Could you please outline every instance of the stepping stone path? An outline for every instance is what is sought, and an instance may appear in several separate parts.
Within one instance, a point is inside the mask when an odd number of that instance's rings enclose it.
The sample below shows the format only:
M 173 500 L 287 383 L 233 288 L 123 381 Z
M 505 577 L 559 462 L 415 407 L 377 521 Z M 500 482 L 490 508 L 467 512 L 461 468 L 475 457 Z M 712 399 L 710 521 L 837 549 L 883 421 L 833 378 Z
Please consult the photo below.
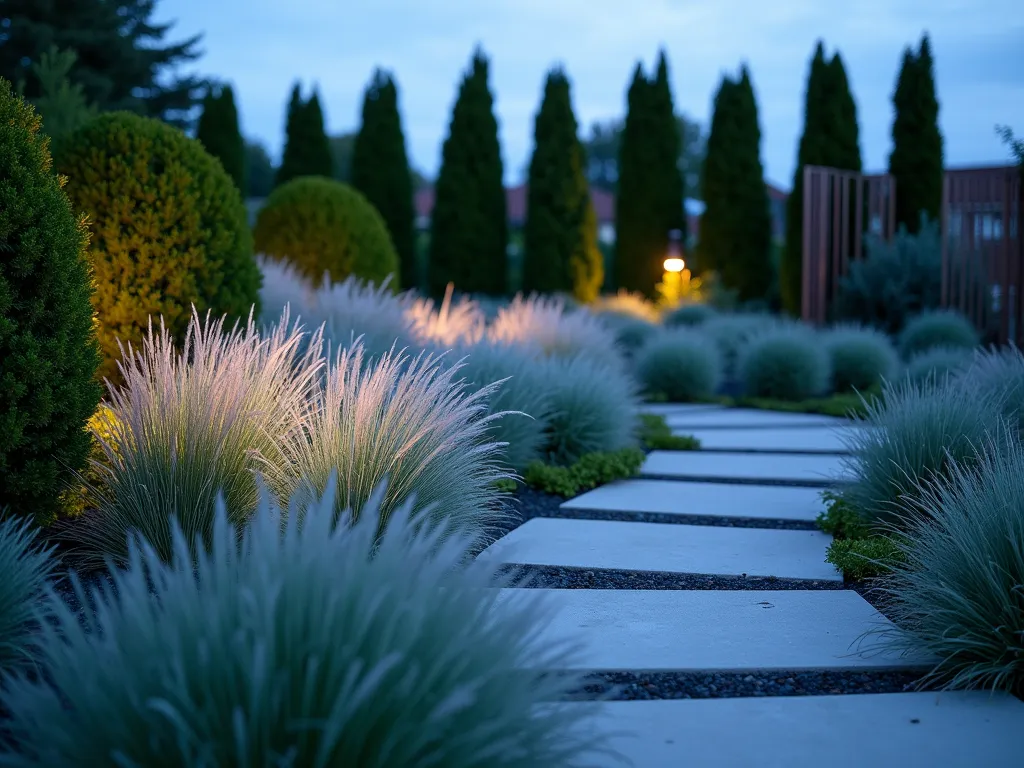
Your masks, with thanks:
M 698 435 L 707 450 L 692 452 L 652 451 L 636 479 L 606 485 L 561 504 L 559 517 L 534 517 L 488 548 L 481 556 L 537 572 L 537 585 L 502 590 L 498 604 L 544 593 L 554 613 L 541 633 L 547 640 L 571 642 L 579 649 L 570 671 L 598 675 L 627 691 L 612 701 L 560 703 L 557 707 L 590 707 L 583 727 L 609 738 L 609 746 L 638 768 L 765 766 L 781 768 L 826 765 L 836 768 L 919 766 L 963 767 L 1010 765 L 1020 760 L 1019 733 L 1024 727 L 1024 701 L 977 692 L 862 692 L 865 675 L 913 676 L 934 660 L 896 655 L 877 646 L 880 631 L 894 627 L 854 590 L 842 589 L 840 575 L 823 560 L 830 537 L 809 528 L 822 509 L 820 490 L 845 478 L 841 432 L 856 427 L 826 417 L 697 406 L 656 405 L 644 410 L 664 415 L 677 433 Z M 799 696 L 772 686 L 796 684 L 794 678 L 831 681 Z M 546 588 L 542 579 L 549 573 L 586 573 L 585 580 Z M 644 588 L 615 589 L 614 575 L 626 575 Z M 682 579 L 672 587 L 647 585 L 651 575 Z M 621 760 L 598 756 L 587 765 L 622 766 Z

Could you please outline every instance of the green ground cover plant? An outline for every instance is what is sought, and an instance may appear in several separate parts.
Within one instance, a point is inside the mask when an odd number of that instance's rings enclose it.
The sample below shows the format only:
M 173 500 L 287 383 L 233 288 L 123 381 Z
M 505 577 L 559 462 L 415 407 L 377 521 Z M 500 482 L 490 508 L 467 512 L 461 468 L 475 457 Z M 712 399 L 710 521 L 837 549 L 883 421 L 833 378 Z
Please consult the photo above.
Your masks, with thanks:
M 538 490 L 567 498 L 571 498 L 581 493 L 614 481 L 631 477 L 637 473 L 645 458 L 644 451 L 635 447 L 628 447 L 616 451 L 586 453 L 569 466 L 550 465 L 538 461 L 530 464 L 523 475 L 526 484 Z

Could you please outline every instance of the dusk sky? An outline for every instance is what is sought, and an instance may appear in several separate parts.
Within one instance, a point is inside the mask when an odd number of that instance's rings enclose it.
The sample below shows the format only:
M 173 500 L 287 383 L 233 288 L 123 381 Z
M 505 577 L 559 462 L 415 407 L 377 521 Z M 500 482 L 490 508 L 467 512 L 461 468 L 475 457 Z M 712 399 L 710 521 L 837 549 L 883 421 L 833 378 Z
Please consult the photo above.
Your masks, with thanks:
M 177 20 L 174 39 L 202 31 L 205 53 L 198 70 L 234 84 L 244 133 L 265 143 L 276 159 L 281 149 L 285 108 L 292 83 L 299 77 L 307 87 L 318 83 L 330 133 L 356 128 L 363 89 L 375 65 L 391 69 L 397 77 L 408 150 L 414 166 L 432 176 L 437 170 L 457 85 L 477 42 L 489 55 L 507 181 L 517 181 L 531 151 L 533 123 L 546 70 L 556 63 L 564 64 L 573 82 L 574 107 L 584 135 L 592 122 L 623 115 L 626 88 L 637 60 L 650 67 L 660 45 L 668 51 L 676 108 L 707 126 L 711 101 L 721 75 L 748 63 L 759 100 L 763 159 L 768 180 L 789 188 L 803 114 L 803 92 L 809 59 L 819 38 L 843 56 L 857 105 L 865 170 L 884 170 L 890 148 L 891 96 L 904 47 L 927 30 L 932 38 L 947 166 L 1006 163 L 1009 154 L 993 131 L 996 124 L 1007 124 L 1024 135 L 1024 2 L 1013 0 L 639 0 L 371 0 L 161 0 L 157 17 Z

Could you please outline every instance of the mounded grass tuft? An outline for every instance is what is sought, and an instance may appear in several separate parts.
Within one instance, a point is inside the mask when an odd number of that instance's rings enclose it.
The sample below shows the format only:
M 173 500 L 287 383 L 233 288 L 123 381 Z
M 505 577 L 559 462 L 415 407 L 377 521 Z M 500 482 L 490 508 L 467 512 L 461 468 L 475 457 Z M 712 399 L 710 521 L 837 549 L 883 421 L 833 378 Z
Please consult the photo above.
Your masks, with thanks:
M 832 389 L 836 392 L 864 391 L 880 386 L 882 382 L 893 378 L 900 365 L 898 353 L 887 335 L 875 329 L 850 325 L 834 327 L 822 336 L 829 357 L 832 374 Z
M 573 359 L 550 361 L 550 385 L 551 407 L 542 459 L 546 463 L 569 466 L 588 453 L 610 452 L 635 445 L 639 402 L 634 381 L 621 369 L 601 365 L 586 357 L 581 356 Z
M 661 313 L 657 306 L 641 294 L 620 289 L 616 294 L 600 296 L 588 306 L 594 313 L 614 315 L 642 320 L 655 325 L 660 322 Z
M 37 604 L 44 595 L 47 581 L 56 573 L 52 547 L 41 546 L 38 540 L 39 528 L 28 518 L 5 517 L 0 523 L 0 674 L 28 668 L 34 665 L 37 653 L 35 634 L 35 625 L 40 617 L 37 613 Z
M 624 315 L 608 312 L 597 315 L 614 336 L 616 343 L 627 354 L 634 355 L 654 337 L 659 333 L 659 326 L 647 320 L 628 315 Z
M 13 745 L 3 759 L 9 765 L 110 765 L 113 754 L 122 765 L 445 766 L 449 768 L 568 766 L 594 760 L 593 750 L 609 751 L 602 736 L 586 725 L 590 707 L 550 707 L 580 681 L 546 672 L 571 667 L 575 647 L 544 643 L 540 632 L 554 610 L 542 595 L 525 590 L 508 601 L 494 586 L 503 584 L 498 565 L 465 559 L 467 542 L 457 531 L 415 525 L 409 505 L 395 509 L 386 535 L 378 538 L 376 503 L 384 494 L 378 492 L 354 526 L 337 522 L 333 480 L 323 500 L 279 514 L 265 494 L 251 524 L 236 529 L 225 506 L 218 506 L 208 550 L 175 529 L 172 564 L 145 544 L 132 544 L 129 569 L 112 573 L 113 586 L 94 593 L 99 609 L 82 620 L 53 594 L 50 599 L 57 623 L 43 626 L 40 651 L 46 674 L 32 678 L 20 674 L 7 681 L 0 702 L 11 716 L 5 725 Z M 76 580 L 80 600 L 89 600 Z
M 1024 354 L 1014 346 L 998 349 L 991 349 L 976 353 L 971 365 L 961 372 L 971 387 L 982 394 L 1002 397 L 1004 415 L 1010 424 L 1017 429 L 1018 435 L 1024 438 Z
M 477 302 L 465 296 L 453 302 L 453 284 L 448 284 L 443 301 L 434 309 L 434 300 L 427 298 L 417 298 L 412 300 L 404 313 L 411 324 L 414 337 L 422 344 L 432 344 L 447 348 L 460 344 L 474 344 L 481 340 L 484 334 L 486 325 L 486 315 Z
M 271 326 L 277 323 L 287 306 L 291 317 L 309 322 L 312 318 L 316 290 L 314 284 L 307 280 L 294 265 L 286 261 L 257 256 L 256 261 L 263 278 L 260 290 L 260 318 L 262 326 Z
M 870 403 L 859 425 L 865 427 L 850 434 L 846 441 L 851 454 L 848 460 L 856 479 L 841 490 L 842 500 L 869 524 L 898 522 L 905 497 L 914 498 L 921 482 L 947 476 L 953 461 L 972 462 L 976 457 L 976 447 L 981 445 L 1002 426 L 999 398 L 982 396 L 968 384 L 954 381 L 918 383 L 903 381 L 884 386 L 882 397 Z
M 664 315 L 664 325 L 668 327 L 681 327 L 699 326 L 718 316 L 717 310 L 707 304 L 684 304 L 671 310 Z
M 968 319 L 959 313 L 951 310 L 932 310 L 920 314 L 908 321 L 899 336 L 899 350 L 904 359 L 908 360 L 917 354 L 938 347 L 956 347 L 970 350 L 976 347 L 980 341 L 978 333 Z
M 766 315 L 751 313 L 713 314 L 700 325 L 700 330 L 714 340 L 722 353 L 725 374 L 728 379 L 735 375 L 737 358 L 740 348 L 753 336 L 769 327 L 773 327 L 781 321 Z
M 749 338 L 739 350 L 737 365 L 738 378 L 746 396 L 795 401 L 804 400 L 823 395 L 830 386 L 831 374 L 828 356 L 819 337 L 811 330 L 802 326 L 779 325 L 765 330 Z
M 890 614 L 899 629 L 888 634 L 887 641 L 895 649 L 916 651 L 937 656 L 939 660 L 924 681 L 941 683 L 950 688 L 1004 689 L 1024 695 L 1024 477 L 1024 450 L 1010 430 L 978 447 L 976 455 L 951 463 L 940 481 L 924 484 L 905 506 L 909 532 L 900 549 L 904 560 L 882 584 Z
M 636 360 L 636 372 L 643 388 L 647 393 L 663 395 L 669 402 L 689 402 L 708 399 L 714 396 L 721 382 L 723 364 L 721 352 L 713 340 L 696 330 L 682 328 L 664 331 L 651 340 L 640 352 Z
M 965 371 L 970 365 L 972 357 L 969 350 L 962 347 L 933 347 L 913 355 L 903 369 L 903 375 L 913 382 L 923 383 L 929 380 L 941 381 L 951 376 L 955 376 Z

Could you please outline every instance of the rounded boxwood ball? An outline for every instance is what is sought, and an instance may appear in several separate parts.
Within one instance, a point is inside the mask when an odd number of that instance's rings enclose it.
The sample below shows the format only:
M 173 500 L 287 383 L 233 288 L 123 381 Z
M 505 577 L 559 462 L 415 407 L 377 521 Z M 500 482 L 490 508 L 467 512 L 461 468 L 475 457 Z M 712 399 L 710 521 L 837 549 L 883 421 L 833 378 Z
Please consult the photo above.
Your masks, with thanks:
M 273 190 L 258 215 L 254 233 L 257 251 L 272 258 L 290 262 L 306 276 L 319 284 L 326 272 L 332 282 L 341 282 L 351 275 L 379 284 L 392 275 L 392 288 L 397 288 L 398 257 L 383 218 L 370 202 L 353 187 L 324 177 L 308 176 L 294 179 Z
M 262 277 L 254 258 L 246 210 L 239 191 L 219 161 L 181 131 L 158 120 L 123 112 L 104 113 L 72 134 L 62 146 L 60 171 L 68 177 L 67 192 L 75 207 L 89 216 L 93 234 L 88 253 L 97 284 L 94 298 L 102 360 L 101 375 L 118 381 L 119 339 L 138 348 L 151 317 L 157 327 L 161 316 L 173 337 L 182 339 L 193 310 L 228 316 L 228 324 L 247 317 L 258 300 Z

